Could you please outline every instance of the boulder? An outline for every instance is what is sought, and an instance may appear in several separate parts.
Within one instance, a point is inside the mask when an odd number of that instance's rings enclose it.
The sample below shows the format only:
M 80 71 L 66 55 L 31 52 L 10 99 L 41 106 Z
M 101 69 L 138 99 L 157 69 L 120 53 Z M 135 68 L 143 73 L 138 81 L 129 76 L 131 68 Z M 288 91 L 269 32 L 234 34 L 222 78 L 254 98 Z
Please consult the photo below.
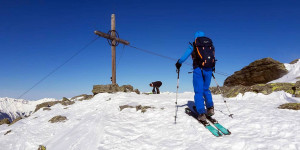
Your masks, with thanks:
M 106 85 L 94 85 L 93 88 L 92 93 L 95 95 L 99 93 L 113 93 L 118 92 L 119 87 L 118 84 L 110 84 Z
M 118 84 L 110 84 L 106 85 L 94 85 L 93 88 L 92 93 L 95 95 L 99 93 L 108 93 L 125 92 L 136 92 L 137 94 L 141 94 L 140 93 L 138 89 L 134 89 L 133 86 L 129 85 L 124 85 L 120 87 L 119 86 Z
M 133 87 L 134 86 L 128 85 L 124 85 L 120 87 L 119 86 L 119 91 L 126 92 L 132 92 L 134 90 Z
M 57 116 L 56 116 L 49 120 L 49 122 L 53 123 L 60 122 L 65 122 L 67 119 L 67 117 L 59 115 Z
M 232 75 L 225 79 L 224 86 L 236 86 L 238 85 L 249 86 L 257 84 L 264 84 L 279 78 L 288 73 L 288 72 L 283 64 L 271 58 L 265 58 L 253 62 L 251 63 L 247 66 L 236 72 Z

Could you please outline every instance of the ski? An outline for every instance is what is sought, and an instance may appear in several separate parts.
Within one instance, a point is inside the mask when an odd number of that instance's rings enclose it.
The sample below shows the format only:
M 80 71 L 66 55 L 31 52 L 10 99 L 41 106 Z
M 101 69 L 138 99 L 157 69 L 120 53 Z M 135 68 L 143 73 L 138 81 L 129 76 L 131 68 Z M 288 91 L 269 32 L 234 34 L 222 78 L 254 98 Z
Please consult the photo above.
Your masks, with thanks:
M 218 137 L 222 136 L 222 133 L 211 125 L 206 121 L 200 121 L 197 119 L 198 115 L 190 109 L 189 108 L 185 108 L 185 113 L 194 118 L 200 123 L 207 129 L 215 136 Z
M 218 121 L 210 116 L 208 116 L 206 115 L 207 120 L 208 120 L 220 131 L 225 135 L 230 135 L 231 133 L 229 130 L 224 127 L 219 123 L 218 122 Z M 194 105 L 193 107 L 194 111 L 196 111 L 196 107 Z
M 231 132 L 220 124 L 219 125 L 218 121 L 210 116 L 206 116 L 207 120 L 208 120 L 219 130 L 225 135 L 230 135 L 231 133 Z

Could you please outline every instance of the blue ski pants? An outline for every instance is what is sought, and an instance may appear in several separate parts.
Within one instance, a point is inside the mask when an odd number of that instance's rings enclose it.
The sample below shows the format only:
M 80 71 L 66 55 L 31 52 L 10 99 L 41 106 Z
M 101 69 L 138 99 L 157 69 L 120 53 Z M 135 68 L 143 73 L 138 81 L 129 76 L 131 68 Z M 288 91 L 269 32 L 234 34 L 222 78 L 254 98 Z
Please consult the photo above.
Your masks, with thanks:
M 211 93 L 209 89 L 210 84 L 211 82 L 212 72 L 212 68 L 202 68 L 203 72 L 202 74 L 201 68 L 197 67 L 199 68 L 194 69 L 193 74 L 193 78 L 194 94 L 195 92 L 194 99 L 197 111 L 200 114 L 206 113 L 206 111 L 205 106 L 206 104 L 206 108 L 209 108 L 214 106 Z M 205 104 L 204 103 L 205 101 Z

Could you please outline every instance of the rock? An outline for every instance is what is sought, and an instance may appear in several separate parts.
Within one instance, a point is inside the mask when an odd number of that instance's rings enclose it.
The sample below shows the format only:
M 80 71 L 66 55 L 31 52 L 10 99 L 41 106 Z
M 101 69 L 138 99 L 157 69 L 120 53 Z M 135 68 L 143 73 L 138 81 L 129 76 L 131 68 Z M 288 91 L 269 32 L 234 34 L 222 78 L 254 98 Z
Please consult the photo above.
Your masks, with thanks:
M 42 145 L 39 145 L 39 146 L 38 150 L 46 150 L 46 147 Z
M 137 89 L 134 90 L 133 86 L 129 85 L 124 85 L 120 87 L 119 86 L 118 84 L 110 84 L 106 85 L 94 85 L 93 88 L 92 93 L 95 95 L 99 93 L 108 93 L 125 92 L 137 92 L 135 93 L 139 94 L 139 90 Z
M 113 93 L 118 92 L 119 87 L 118 84 L 110 84 L 106 85 L 94 85 L 93 88 L 92 93 L 95 95 L 99 93 Z
M 46 107 L 50 107 L 59 103 L 61 102 L 59 101 L 52 101 L 48 102 L 45 102 L 37 105 L 35 111 L 34 112 L 38 111 L 40 108 Z
M 296 110 L 300 110 L 300 103 L 285 103 L 287 104 L 283 104 L 278 107 L 278 108 L 283 109 L 289 109 Z
M 300 81 L 298 81 L 295 83 L 295 87 L 300 90 Z
M 63 97 L 62 101 L 64 102 L 65 101 L 70 101 L 68 98 L 64 97 Z
M 62 101 L 55 101 L 45 102 L 37 105 L 35 111 L 33 112 L 35 112 L 44 107 L 52 107 L 52 106 L 57 104 L 61 104 L 65 106 L 74 104 L 76 102 L 72 101 L 71 101 L 67 99 L 63 99 Z
M 140 91 L 137 89 L 134 90 L 135 93 L 140 94 Z
M 134 108 L 134 106 L 126 105 L 121 105 L 123 106 L 119 106 L 120 110 L 121 111 L 126 108 Z
M 250 86 L 244 86 L 240 85 L 228 87 L 224 86 L 225 87 L 220 87 L 221 91 L 223 92 L 223 96 L 226 97 L 236 97 L 239 93 L 243 94 L 247 92 L 252 92 L 265 94 L 266 95 L 271 93 L 275 91 L 284 91 L 291 94 L 294 94 L 295 94 L 297 98 L 299 94 L 300 96 L 300 90 L 296 90 L 295 93 L 294 93 L 295 83 L 272 83 L 268 84 L 258 84 Z M 211 87 L 210 89 L 212 94 L 221 94 L 219 91 L 217 87 Z
M 124 92 L 132 92 L 133 90 L 133 86 L 129 85 L 124 85 L 120 87 L 119 86 L 119 91 Z
M 43 111 L 48 110 L 48 111 L 52 109 L 48 107 L 44 108 L 43 107 Z
M 300 59 L 296 59 L 291 62 L 288 64 L 294 64 L 298 62 L 299 60 Z
M 53 123 L 60 122 L 65 122 L 67 119 L 67 117 L 59 115 L 57 116 L 56 116 L 49 120 L 49 122 Z
M 3 135 L 6 135 L 12 131 L 13 130 L 9 130 Z
M 155 107 L 147 106 L 138 105 L 137 107 L 136 105 L 136 111 L 142 110 L 140 111 L 143 113 L 144 113 L 148 110 L 146 109 L 153 108 Z
M 19 117 L 17 118 L 10 123 L 9 126 L 10 126 L 22 119 L 22 117 Z
M 71 98 L 71 100 L 76 100 L 80 101 L 85 100 L 89 100 L 94 97 L 92 96 L 94 95 L 81 94 L 83 95 L 79 95 Z
M 66 106 L 74 104 L 76 102 L 72 101 L 68 100 L 69 101 L 65 101 L 59 102 L 63 105 Z
M 142 113 L 146 113 L 145 112 L 148 110 L 146 109 L 153 108 L 155 107 L 147 106 L 138 105 L 134 107 L 135 106 L 125 105 L 121 105 L 123 106 L 118 106 L 120 107 L 120 111 L 121 111 L 126 108 L 136 108 L 136 112 L 137 111 L 141 110 Z
M 236 86 L 238 85 L 249 86 L 257 84 L 264 84 L 276 79 L 277 79 L 288 73 L 288 72 L 283 64 L 270 58 L 265 58 L 253 62 L 239 71 L 236 72 L 232 75 L 225 79 L 224 86 Z
M 10 124 L 10 122 L 8 118 L 3 118 L 5 119 L 0 120 L 0 125 L 5 124 Z

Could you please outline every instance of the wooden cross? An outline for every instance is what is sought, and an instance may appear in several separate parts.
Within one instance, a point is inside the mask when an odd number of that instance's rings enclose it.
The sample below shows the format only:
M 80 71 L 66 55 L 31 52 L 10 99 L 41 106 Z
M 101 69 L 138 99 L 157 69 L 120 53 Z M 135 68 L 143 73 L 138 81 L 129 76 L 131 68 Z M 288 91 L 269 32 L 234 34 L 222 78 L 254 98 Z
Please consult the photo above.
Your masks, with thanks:
M 105 33 L 98 31 L 94 31 L 95 34 L 99 36 L 103 37 L 109 40 L 110 40 L 112 55 L 112 79 L 111 77 L 112 84 L 116 84 L 116 46 L 119 44 L 117 43 L 121 43 L 125 45 L 129 45 L 130 43 L 128 41 L 124 40 L 121 39 L 116 36 L 115 23 L 115 14 L 112 14 L 111 17 L 111 27 L 110 34 Z

